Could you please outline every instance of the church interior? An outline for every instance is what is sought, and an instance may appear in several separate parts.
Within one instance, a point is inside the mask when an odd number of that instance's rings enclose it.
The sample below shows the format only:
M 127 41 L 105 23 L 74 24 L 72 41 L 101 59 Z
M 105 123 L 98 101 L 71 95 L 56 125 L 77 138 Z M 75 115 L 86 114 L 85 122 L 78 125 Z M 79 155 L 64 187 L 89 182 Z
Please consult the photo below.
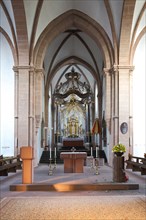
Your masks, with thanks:
M 42 219 L 58 220 L 95 219 L 107 220 L 112 219 L 137 219 L 142 220 L 146 218 L 145 207 L 146 144 L 145 140 L 146 82 L 145 78 L 146 72 L 146 0 L 0 0 L 0 89 L 0 155 L 1 211 L 3 220 L 9 216 L 13 219 Z M 119 201 L 124 207 L 123 216 L 116 206 Z M 86 204 L 84 198 L 88 203 L 88 208 L 84 212 Z M 16 210 L 24 206 L 22 213 Z M 110 204 L 114 204 L 109 215 Z M 108 207 L 101 212 L 102 205 Z M 26 200 L 30 202 L 30 207 L 26 204 Z M 97 204 L 93 209 L 91 203 Z M 43 215 L 46 206 L 47 214 Z M 130 207 L 131 212 L 127 213 L 128 207 Z M 34 202 L 26 199 L 34 198 Z M 133 214 L 137 208 L 137 215 Z M 31 212 L 27 211 L 31 207 Z

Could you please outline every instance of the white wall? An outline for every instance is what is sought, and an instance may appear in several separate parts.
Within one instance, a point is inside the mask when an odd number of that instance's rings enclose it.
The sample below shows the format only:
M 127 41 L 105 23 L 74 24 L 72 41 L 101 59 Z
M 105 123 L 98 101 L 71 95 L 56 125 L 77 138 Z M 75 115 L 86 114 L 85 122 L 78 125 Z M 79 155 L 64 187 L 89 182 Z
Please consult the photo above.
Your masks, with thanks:
M 146 124 L 145 126 L 146 120 L 145 116 L 146 108 L 146 88 L 145 90 L 146 84 L 146 62 L 145 64 L 146 56 L 146 44 L 145 46 L 146 38 L 146 33 L 141 40 L 136 50 L 134 61 L 135 69 L 133 75 L 133 136 L 134 136 L 133 140 L 133 144 L 134 150 L 133 155 L 140 156 L 144 156 L 144 153 L 146 153 L 146 144 L 145 140 L 146 140 L 145 136 L 146 130 Z
M 14 65 L 12 54 L 9 46 L 6 40 L 3 36 L 4 35 L 0 34 L 0 61 L 1 59 L 0 66 L 0 104 L 1 108 L 0 117 L 0 154 L 3 154 L 3 156 L 13 156 L 14 154 L 14 73 L 12 69 Z

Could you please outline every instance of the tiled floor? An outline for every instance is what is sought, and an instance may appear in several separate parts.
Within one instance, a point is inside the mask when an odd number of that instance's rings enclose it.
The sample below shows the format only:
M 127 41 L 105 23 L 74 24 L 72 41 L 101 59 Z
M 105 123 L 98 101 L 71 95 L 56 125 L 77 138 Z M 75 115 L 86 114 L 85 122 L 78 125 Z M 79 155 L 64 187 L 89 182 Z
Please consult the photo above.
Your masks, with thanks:
M 0 190 L 1 194 L 0 209 L 0 219 L 3 220 L 43 220 L 146 220 L 146 195 L 145 197 L 146 189 L 146 176 L 141 176 L 139 172 L 134 172 L 127 170 L 126 172 L 129 177 L 129 183 L 135 183 L 139 184 L 139 190 L 126 190 L 84 191 L 63 192 L 41 191 L 42 192 L 34 191 L 18 192 L 9 190 L 9 186 L 15 184 L 22 184 L 22 170 L 14 174 L 11 174 L 7 177 L 0 177 Z M 49 177 L 49 166 L 44 164 L 45 165 L 40 165 L 34 169 L 34 183 L 52 184 L 61 183 L 83 184 L 87 183 L 94 184 L 100 183 L 113 182 L 112 177 L 113 169 L 108 166 L 101 166 L 97 169 L 100 174 L 96 175 L 96 170 L 88 166 L 84 166 L 84 173 L 64 173 L 63 165 L 57 165 L 57 168 L 53 170 L 53 175 Z
M 16 197 L 9 197 L 4 199 L 1 203 L 1 220 L 9 220 L 7 219 L 14 220 L 145 220 L 146 218 L 145 201 L 144 196 L 109 196 L 87 196 L 82 196 L 59 196 L 53 197 L 55 196 L 39 197 Z
M 77 196 L 86 195 L 91 195 L 95 196 L 104 195 L 145 195 L 146 193 L 146 176 L 141 176 L 140 172 L 133 172 L 129 170 L 126 170 L 126 172 L 129 177 L 128 183 L 134 183 L 139 184 L 139 189 L 137 190 L 116 190 L 94 191 L 88 191 L 66 192 L 16 192 L 12 192 L 9 190 L 9 186 L 15 184 L 21 184 L 22 182 L 22 172 L 18 170 L 16 174 L 11 174 L 10 173 L 8 177 L 0 177 L 1 183 L 0 189 L 1 193 L 1 199 L 5 197 L 18 196 L 52 196 L 58 196 L 67 195 L 65 196 L 73 195 Z M 43 164 L 34 169 L 34 183 L 51 184 L 61 183 L 84 184 L 86 183 L 93 184 L 111 182 L 113 182 L 112 178 L 113 172 L 112 168 L 108 166 L 100 166 L 98 169 L 98 175 L 96 175 L 96 170 L 92 168 L 89 166 L 84 166 L 84 173 L 64 173 L 63 166 L 63 164 L 57 165 L 56 169 L 53 170 L 53 175 L 51 176 L 48 175 L 49 171 L 49 167 L 47 164 Z

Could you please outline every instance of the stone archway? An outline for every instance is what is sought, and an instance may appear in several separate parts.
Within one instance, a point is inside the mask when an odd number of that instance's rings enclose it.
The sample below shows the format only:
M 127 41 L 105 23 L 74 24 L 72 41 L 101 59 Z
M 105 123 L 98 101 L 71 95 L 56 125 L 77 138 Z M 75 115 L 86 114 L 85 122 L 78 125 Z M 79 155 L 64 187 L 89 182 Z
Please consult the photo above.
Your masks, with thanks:
M 104 62 L 104 66 L 108 67 L 109 68 L 113 65 L 114 61 L 114 53 L 112 45 L 106 33 L 102 27 L 94 20 L 85 14 L 77 10 L 72 9 L 74 10 L 70 10 L 59 16 L 55 19 L 49 24 L 48 25 L 42 33 L 39 38 L 34 49 L 33 59 L 34 67 L 39 70 L 42 69 L 44 59 L 46 51 L 49 45 L 53 40 L 56 37 L 61 33 L 65 31 L 69 28 L 71 27 L 75 27 L 81 30 L 91 37 L 96 43 L 100 49 L 103 57 Z M 97 81 L 99 88 L 101 88 L 100 78 L 97 78 L 95 71 L 91 71 L 94 77 Z M 52 71 L 51 77 L 52 77 L 54 73 Z M 36 109 L 39 106 L 37 105 L 36 105 Z M 46 90 L 48 86 L 48 82 L 46 88 Z M 37 109 L 35 110 L 38 111 Z
M 64 31 L 73 26 L 78 28 L 80 29 L 92 38 L 98 45 L 102 52 L 102 53 L 104 60 L 104 65 L 108 68 L 112 65 L 114 61 L 113 48 L 111 43 L 106 33 L 102 27 L 94 20 L 88 16 L 81 12 L 77 10 L 69 10 L 52 21 L 45 29 L 40 36 L 36 44 L 34 51 L 33 58 L 34 66 L 37 68 L 42 68 L 44 58 L 46 50 L 48 46 L 54 38 Z

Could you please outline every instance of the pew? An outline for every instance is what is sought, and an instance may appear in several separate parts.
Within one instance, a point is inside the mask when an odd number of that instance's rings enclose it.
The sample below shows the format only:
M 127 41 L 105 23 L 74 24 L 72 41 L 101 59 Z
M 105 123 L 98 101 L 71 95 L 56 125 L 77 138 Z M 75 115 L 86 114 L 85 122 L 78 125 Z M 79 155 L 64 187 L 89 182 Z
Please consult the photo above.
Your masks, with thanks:
M 127 159 L 125 162 L 127 165 L 126 164 L 126 169 L 132 169 L 133 173 L 135 171 L 137 171 L 141 172 L 141 175 L 146 175 L 146 158 L 139 157 L 135 156 L 129 155 L 128 161 Z
M 20 156 L 15 156 L 17 157 L 12 157 L 2 158 L 1 156 L 0 163 L 0 176 L 8 176 L 8 173 L 12 172 L 16 172 L 18 168 L 19 169 L 22 169 L 22 162 L 20 158 Z

